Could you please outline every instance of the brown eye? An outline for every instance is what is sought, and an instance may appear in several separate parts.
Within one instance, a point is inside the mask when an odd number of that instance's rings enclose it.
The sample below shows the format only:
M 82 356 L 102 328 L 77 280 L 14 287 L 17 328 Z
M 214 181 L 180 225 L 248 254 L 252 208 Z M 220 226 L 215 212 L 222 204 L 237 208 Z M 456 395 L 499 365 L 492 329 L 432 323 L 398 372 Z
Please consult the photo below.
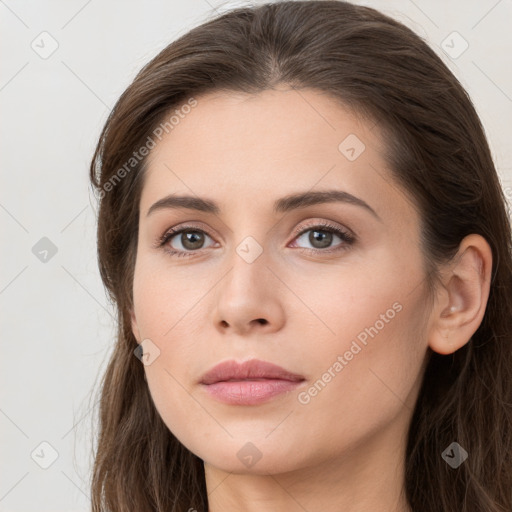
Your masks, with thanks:
M 355 237 L 351 234 L 335 226 L 329 225 L 317 225 L 304 230 L 295 238 L 298 241 L 304 238 L 312 247 L 304 247 L 305 250 L 310 251 L 330 252 L 330 250 L 336 250 L 346 248 L 354 243 Z M 338 243 L 333 247 L 332 245 L 336 238 L 340 239 L 342 243 Z
M 183 231 L 181 234 L 180 241 L 183 247 L 188 250 L 194 250 L 201 249 L 204 242 L 204 233 L 197 231 Z
M 166 250 L 165 251 L 172 255 L 185 256 L 190 256 L 204 248 L 206 238 L 211 238 L 203 231 L 196 228 L 188 227 L 184 227 L 176 230 L 172 229 L 163 235 L 158 245 Z
M 322 230 L 311 230 L 309 235 L 308 240 L 315 248 L 321 248 L 329 247 L 332 242 L 333 237 L 333 233 Z

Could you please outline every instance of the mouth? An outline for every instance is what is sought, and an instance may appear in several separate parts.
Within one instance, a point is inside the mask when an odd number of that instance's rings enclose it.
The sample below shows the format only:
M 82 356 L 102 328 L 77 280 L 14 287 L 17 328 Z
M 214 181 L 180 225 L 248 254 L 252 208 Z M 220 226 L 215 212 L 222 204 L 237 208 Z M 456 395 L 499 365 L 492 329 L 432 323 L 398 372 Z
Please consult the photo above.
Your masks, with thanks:
M 281 380 L 293 382 L 298 382 L 304 380 L 303 376 L 289 371 L 275 364 L 255 359 L 252 359 L 241 363 L 231 360 L 223 362 L 215 366 L 202 377 L 200 383 L 208 385 L 220 382 L 255 380 Z
M 260 381 L 277 380 L 287 380 L 285 379 L 276 379 L 268 377 L 264 377 L 266 378 L 257 378 L 259 379 L 254 378 L 248 379 L 250 378 L 242 379 L 235 379 L 221 380 L 217 382 L 256 382 Z
M 200 383 L 211 397 L 221 402 L 233 405 L 253 405 L 262 403 L 287 392 L 292 391 L 304 382 L 305 378 L 298 374 L 290 372 L 279 366 L 263 361 L 253 359 L 242 363 L 231 360 L 222 363 L 214 367 L 202 377 Z

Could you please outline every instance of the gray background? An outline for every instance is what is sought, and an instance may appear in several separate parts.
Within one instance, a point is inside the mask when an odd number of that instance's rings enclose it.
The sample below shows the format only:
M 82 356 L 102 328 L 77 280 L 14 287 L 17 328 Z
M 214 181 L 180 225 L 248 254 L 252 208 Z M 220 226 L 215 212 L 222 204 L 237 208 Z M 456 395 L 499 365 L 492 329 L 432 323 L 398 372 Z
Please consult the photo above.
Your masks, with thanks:
M 95 236 L 96 204 L 89 190 L 88 167 L 97 137 L 111 107 L 142 65 L 169 42 L 216 13 L 244 2 L 218 2 L 210 0 L 136 2 L 115 0 L 29 1 L 0 0 L 2 63 L 0 68 L 1 144 L 0 220 L 3 236 L 0 272 L 1 341 L 0 422 L 0 511 L 88 511 L 91 438 L 95 415 L 93 392 L 111 351 L 115 331 L 112 313 L 97 271 Z M 433 1 L 415 0 L 355 2 L 374 7 L 399 20 L 427 39 L 467 89 L 481 116 L 507 196 L 512 200 L 512 150 L 510 145 L 512 110 L 512 0 Z

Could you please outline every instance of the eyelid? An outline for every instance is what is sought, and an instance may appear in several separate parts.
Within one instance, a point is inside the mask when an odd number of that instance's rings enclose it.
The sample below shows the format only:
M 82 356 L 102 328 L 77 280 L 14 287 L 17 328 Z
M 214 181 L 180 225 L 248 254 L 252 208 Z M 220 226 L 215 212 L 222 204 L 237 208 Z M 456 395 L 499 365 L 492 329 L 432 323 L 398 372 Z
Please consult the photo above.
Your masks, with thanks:
M 324 228 L 324 229 L 328 228 L 338 230 L 344 232 L 348 236 L 355 239 L 356 237 L 355 233 L 351 230 L 344 226 L 329 220 L 322 220 L 314 219 L 305 223 L 294 229 L 293 234 L 294 238 L 313 228 L 318 227 Z

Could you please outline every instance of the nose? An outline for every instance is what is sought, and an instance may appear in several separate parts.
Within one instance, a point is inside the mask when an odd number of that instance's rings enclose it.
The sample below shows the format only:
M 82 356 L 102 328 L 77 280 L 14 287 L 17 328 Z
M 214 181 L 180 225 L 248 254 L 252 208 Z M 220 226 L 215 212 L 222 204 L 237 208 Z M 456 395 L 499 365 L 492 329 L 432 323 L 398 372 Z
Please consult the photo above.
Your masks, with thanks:
M 276 275 L 276 270 L 269 267 L 269 260 L 263 252 L 255 261 L 246 260 L 235 252 L 231 267 L 218 284 L 214 299 L 213 318 L 215 328 L 223 334 L 234 333 L 241 335 L 246 335 L 252 332 L 265 333 L 270 333 L 281 329 L 284 324 L 285 316 L 283 301 L 283 285 Z

